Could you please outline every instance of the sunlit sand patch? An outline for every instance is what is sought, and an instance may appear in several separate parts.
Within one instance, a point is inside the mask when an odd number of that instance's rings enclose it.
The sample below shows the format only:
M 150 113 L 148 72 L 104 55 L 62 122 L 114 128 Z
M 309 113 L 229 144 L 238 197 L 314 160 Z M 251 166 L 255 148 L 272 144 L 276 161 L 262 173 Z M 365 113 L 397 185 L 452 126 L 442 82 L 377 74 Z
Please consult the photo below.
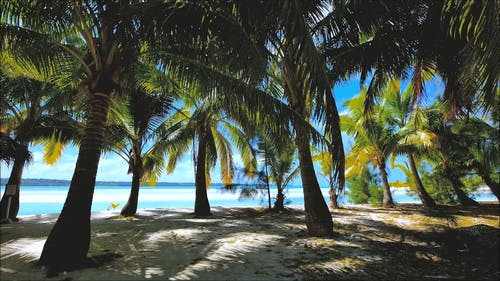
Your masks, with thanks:
M 248 253 L 256 251 L 259 249 L 271 244 L 277 243 L 276 241 L 285 237 L 281 236 L 258 233 L 240 232 L 232 234 L 230 236 L 218 239 L 214 242 L 214 249 L 206 254 L 206 256 L 195 260 L 183 270 L 173 276 L 168 280 L 190 280 L 198 277 L 199 272 L 206 272 L 215 270 L 221 267 L 227 266 L 228 263 L 245 263 L 240 258 Z
M 2 260 L 13 256 L 17 256 L 28 261 L 33 261 L 39 258 L 43 248 L 45 242 L 45 238 L 41 238 L 37 239 L 33 238 L 20 238 L 15 240 L 14 240 L 1 244 L 1 249 L 0 260 Z
M 200 236 L 210 232 L 209 230 L 194 228 L 185 228 L 183 229 L 165 230 L 161 230 L 156 232 L 147 234 L 145 240 L 141 242 L 145 249 L 152 249 L 156 247 L 158 243 L 162 242 L 166 242 L 170 241 L 174 243 L 178 240 L 198 240 Z
M 194 219 L 182 219 L 183 221 L 190 222 L 199 223 L 208 224 L 220 222 L 225 221 L 225 219 L 211 219 L 213 218 L 207 219 L 198 219 L 192 218 Z

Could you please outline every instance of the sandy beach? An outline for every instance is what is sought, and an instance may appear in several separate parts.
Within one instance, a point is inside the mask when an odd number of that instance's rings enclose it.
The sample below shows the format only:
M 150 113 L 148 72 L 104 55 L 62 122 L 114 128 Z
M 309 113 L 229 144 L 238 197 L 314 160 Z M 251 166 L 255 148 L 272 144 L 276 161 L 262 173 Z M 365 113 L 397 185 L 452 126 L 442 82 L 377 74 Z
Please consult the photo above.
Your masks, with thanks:
M 350 205 L 332 212 L 335 236 L 331 238 L 309 238 L 306 231 L 303 210 L 296 206 L 282 213 L 271 212 L 257 208 L 228 208 L 216 207 L 212 209 L 213 215 L 206 219 L 193 218 L 192 209 L 141 209 L 134 219 L 117 218 L 118 211 L 94 212 L 92 218 L 92 237 L 90 255 L 103 262 L 101 266 L 62 273 L 51 280 L 139 280 L 143 279 L 184 280 L 295 280 L 324 279 L 448 279 L 464 278 L 469 279 L 498 279 L 498 253 L 492 257 L 488 249 L 482 249 L 479 253 L 473 252 L 460 240 L 451 248 L 450 237 L 456 237 L 455 230 L 481 224 L 496 236 L 498 248 L 499 203 L 490 203 L 477 208 L 443 207 L 439 212 L 423 211 L 419 205 L 403 204 L 390 210 L 363 205 Z M 21 222 L 1 226 L 1 280 L 36 280 L 47 279 L 44 270 L 36 265 L 44 242 L 58 215 L 34 215 L 21 217 Z M 103 261 L 102 257 L 108 257 L 109 261 Z

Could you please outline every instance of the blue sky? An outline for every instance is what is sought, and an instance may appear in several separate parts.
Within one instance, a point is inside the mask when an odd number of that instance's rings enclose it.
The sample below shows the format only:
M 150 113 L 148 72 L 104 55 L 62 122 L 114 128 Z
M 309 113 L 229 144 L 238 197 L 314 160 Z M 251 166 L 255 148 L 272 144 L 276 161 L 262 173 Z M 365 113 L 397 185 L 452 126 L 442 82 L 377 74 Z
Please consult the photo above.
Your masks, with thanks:
M 78 152 L 76 147 L 70 145 L 65 149 L 61 158 L 55 165 L 50 166 L 45 164 L 43 160 L 43 147 L 40 145 L 29 147 L 33 154 L 34 161 L 30 165 L 26 166 L 23 174 L 23 178 L 36 178 L 59 179 L 70 180 L 72 176 Z M 127 174 L 127 166 L 124 160 L 112 153 L 108 153 L 101 156 L 97 177 L 97 181 L 130 181 L 132 176 Z M 176 169 L 173 174 L 168 175 L 164 174 L 159 181 L 166 182 L 186 182 L 190 183 L 194 182 L 194 172 L 190 155 L 187 155 L 179 161 Z M 334 89 L 335 98 L 340 112 L 344 110 L 342 104 L 352 97 L 358 94 L 360 89 L 359 82 L 359 78 L 355 77 L 347 81 L 336 85 Z M 426 93 L 423 102 L 432 102 L 442 91 L 443 86 L 439 79 L 430 80 L 426 85 Z M 399 169 L 389 171 L 389 181 L 404 180 L 403 174 Z M 0 167 L 0 175 L 3 179 L 9 177 L 11 168 L 2 164 Z M 212 183 L 221 182 L 217 166 L 212 173 Z M 345 149 L 347 154 L 347 150 L 352 144 L 352 140 L 344 135 L 343 136 Z M 318 177 L 321 186 L 327 187 L 326 181 L 323 178 Z M 237 155 L 234 163 L 241 165 L 241 159 Z M 300 179 L 296 179 L 292 184 L 296 185 L 300 184 Z

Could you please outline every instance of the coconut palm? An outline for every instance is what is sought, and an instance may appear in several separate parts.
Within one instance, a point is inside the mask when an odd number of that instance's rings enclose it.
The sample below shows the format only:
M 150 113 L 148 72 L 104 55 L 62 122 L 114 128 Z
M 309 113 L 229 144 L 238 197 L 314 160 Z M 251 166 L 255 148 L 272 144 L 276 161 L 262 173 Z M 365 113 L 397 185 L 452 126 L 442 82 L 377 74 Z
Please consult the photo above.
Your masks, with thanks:
M 129 167 L 128 173 L 132 174 L 132 180 L 130 196 L 127 202 L 121 210 L 121 215 L 126 216 L 134 216 L 137 210 L 140 183 L 148 182 L 154 185 L 164 169 L 164 162 L 168 147 L 169 139 L 178 126 L 172 123 L 167 117 L 169 110 L 171 110 L 173 98 L 161 92 L 151 93 L 139 85 L 126 90 L 127 94 L 125 102 L 122 102 L 115 99 L 111 101 L 109 128 L 107 136 L 111 145 L 111 150 L 117 154 L 128 163 Z
M 16 186 L 16 192 L 11 201 L 11 207 L 7 215 L 7 197 L 4 193 L 1 202 L 1 217 L 16 220 L 19 208 L 19 195 L 23 169 L 30 156 L 28 149 L 29 145 L 43 143 L 45 152 L 44 159 L 47 164 L 54 164 L 59 158 L 67 142 L 76 136 L 78 124 L 71 117 L 68 104 L 72 92 L 60 90 L 56 86 L 26 78 L 12 78 L 2 75 L 0 79 L 2 96 L 1 107 L 3 112 L 0 117 L 1 123 L 0 131 L 13 143 L 16 151 L 11 172 L 7 184 Z
M 394 134 L 397 134 L 399 139 L 397 147 L 394 148 L 394 155 L 403 154 L 407 156 L 409 164 L 414 187 L 424 206 L 433 208 L 437 205 L 425 189 L 419 176 L 417 163 L 415 159 L 416 155 L 430 153 L 430 148 L 437 145 L 437 136 L 429 131 L 425 129 L 427 120 L 424 109 L 415 107 L 413 102 L 414 94 L 414 86 L 411 82 L 404 91 L 401 91 L 401 81 L 398 79 L 392 79 L 388 86 L 384 91 L 381 97 L 381 103 L 380 108 L 386 122 L 395 129 Z
M 348 107 L 348 113 L 341 116 L 341 123 L 343 131 L 354 138 L 354 144 L 346 158 L 346 165 L 349 167 L 346 172 L 346 178 L 354 174 L 358 174 L 365 169 L 367 164 L 371 163 L 374 167 L 378 168 L 381 176 L 383 189 L 383 206 L 387 208 L 395 206 L 394 205 L 387 176 L 386 161 L 393 152 L 398 142 L 398 137 L 394 134 L 393 129 L 387 126 L 380 111 L 376 107 L 370 116 L 364 115 L 364 102 L 367 90 L 365 87 L 359 95 L 346 102 L 344 105 Z
M 28 159 L 27 162 L 29 162 L 32 158 L 31 154 L 26 147 L 22 146 L 6 134 L 0 131 L 0 161 L 3 161 L 6 166 L 13 164 L 16 158 L 20 158 L 17 154 L 22 154 L 22 157 Z
M 320 189 L 314 168 L 310 148 L 311 140 L 316 140 L 304 124 L 316 122 L 321 125 L 325 135 L 330 136 L 331 143 L 329 147 L 335 168 L 334 178 L 341 189 L 344 184 L 344 160 L 337 108 L 331 90 L 333 86 L 327 75 L 327 66 L 321 51 L 320 43 L 325 43 L 325 37 L 337 31 L 326 22 L 321 21 L 334 13 L 329 5 L 330 1 L 270 1 L 265 3 L 266 16 L 263 21 L 275 29 L 268 36 L 268 49 L 272 59 L 273 69 L 269 72 L 270 80 L 274 80 L 276 84 L 280 85 L 282 98 L 295 113 L 290 123 L 294 131 L 294 141 L 298 151 L 299 164 L 304 196 L 304 205 L 306 216 L 306 223 L 309 234 L 313 236 L 328 236 L 333 234 L 333 226 L 331 216 Z
M 451 37 L 463 40 L 467 43 L 462 55 L 466 58 L 460 70 L 461 90 L 462 95 L 466 97 L 477 97 L 482 107 L 493 113 L 497 119 L 500 118 L 498 107 L 498 88 L 498 82 L 500 78 L 500 65 L 497 63 L 500 59 L 498 50 L 500 47 L 500 27 L 498 11 L 500 4 L 496 1 L 469 0 L 461 1 L 445 0 L 443 5 L 441 19 L 444 25 L 449 29 Z
M 334 170 L 332 160 L 329 151 L 325 151 L 317 148 L 313 146 L 311 149 L 313 152 L 313 161 L 319 163 L 320 169 L 321 167 L 320 174 L 327 180 L 329 187 L 329 198 L 330 196 L 329 207 L 332 209 L 339 209 L 338 203 L 339 189 L 335 187 Z
M 438 136 L 439 150 L 427 156 L 435 164 L 434 171 L 445 178 L 449 181 L 461 205 L 468 206 L 476 206 L 480 204 L 467 196 L 467 194 L 463 191 L 464 185 L 460 178 L 466 175 L 470 169 L 468 165 L 472 157 L 469 153 L 467 145 L 463 145 L 460 135 L 453 134 L 452 127 L 452 122 L 458 119 L 451 120 L 445 120 L 442 113 L 443 107 L 439 100 L 429 108 L 429 129 Z
M 253 51 L 248 42 L 253 39 L 239 35 L 238 28 L 220 28 L 228 17 L 216 16 L 215 12 L 227 15 L 231 10 L 214 9 L 208 4 L 197 1 L 184 1 L 181 6 L 177 1 L 133 1 L 119 2 L 108 0 L 52 1 L 42 0 L 21 2 L 8 0 L 0 2 L 2 47 L 21 61 L 25 57 L 37 58 L 38 63 L 57 70 L 55 74 L 67 73 L 68 68 L 78 65 L 79 94 L 90 96 L 85 128 L 68 196 L 60 216 L 48 237 L 39 262 L 56 271 L 85 264 L 90 242 L 90 208 L 92 201 L 96 174 L 103 143 L 111 93 L 120 91 L 121 78 L 140 57 L 153 59 L 156 65 L 165 69 L 185 57 L 213 59 L 206 51 L 212 48 L 224 49 L 231 57 L 228 64 L 246 56 L 247 66 L 254 65 L 248 51 Z M 197 47 L 209 41 L 210 45 L 199 49 Z M 225 61 L 222 56 L 217 58 L 218 63 Z M 188 60 L 192 64 L 197 60 Z
M 233 149 L 228 137 L 232 139 L 238 150 L 247 168 L 256 167 L 255 153 L 252 149 L 248 139 L 240 127 L 229 119 L 226 113 L 217 106 L 217 97 L 200 98 L 196 96 L 196 86 L 192 93 L 191 98 L 184 100 L 184 106 L 173 115 L 172 119 L 183 123 L 182 127 L 172 140 L 168 150 L 169 156 L 167 167 L 167 172 L 173 172 L 178 160 L 193 147 L 192 151 L 195 168 L 195 187 L 196 191 L 194 213 L 198 217 L 205 217 L 211 214 L 207 191 L 211 182 L 211 170 L 219 161 L 221 181 L 225 185 L 231 185 L 234 172 Z
M 296 149 L 293 144 L 285 141 L 279 144 L 274 145 L 264 138 L 259 138 L 258 149 L 259 153 L 263 159 L 263 165 L 270 182 L 274 183 L 276 185 L 277 191 L 276 199 L 274 205 L 274 209 L 278 211 L 284 210 L 285 195 L 284 191 L 291 181 L 297 177 L 300 171 L 296 161 L 296 156 L 295 151 Z
M 452 132 L 460 143 L 462 147 L 461 149 L 468 152 L 468 158 L 466 161 L 470 169 L 474 170 L 483 180 L 485 184 L 489 187 L 493 194 L 500 200 L 500 183 L 498 175 L 500 165 L 498 156 L 500 149 L 498 142 L 495 140 L 499 133 L 498 129 L 479 118 L 475 117 L 471 117 L 463 120 L 457 120 L 451 129 Z
M 414 1 L 410 4 L 406 1 L 394 1 L 385 6 L 384 1 L 371 1 L 367 3 L 360 1 L 350 1 L 343 5 L 338 6 L 344 13 L 344 29 L 351 34 L 349 44 L 332 45 L 326 52 L 332 65 L 332 75 L 337 78 L 345 78 L 354 73 L 360 73 L 362 85 L 370 73 L 374 73 L 368 88 L 365 104 L 367 113 L 372 109 L 376 99 L 392 77 L 405 77 L 410 73 L 414 86 L 414 102 L 418 102 L 423 92 L 426 73 L 430 72 L 441 77 L 445 83 L 444 99 L 446 106 L 446 115 L 449 119 L 456 114 L 468 111 L 475 99 L 482 101 L 486 109 L 494 109 L 499 73 L 498 62 L 498 16 L 496 12 L 498 4 L 494 1 L 469 0 L 461 1 L 446 0 L 428 1 Z M 363 13 L 363 17 L 356 16 Z

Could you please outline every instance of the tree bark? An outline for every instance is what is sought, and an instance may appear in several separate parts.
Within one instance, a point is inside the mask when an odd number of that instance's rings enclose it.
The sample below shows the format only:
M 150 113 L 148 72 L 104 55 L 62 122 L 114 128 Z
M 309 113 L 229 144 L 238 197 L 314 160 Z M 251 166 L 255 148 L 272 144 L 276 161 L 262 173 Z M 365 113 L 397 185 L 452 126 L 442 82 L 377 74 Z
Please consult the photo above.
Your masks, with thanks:
M 479 206 L 478 202 L 468 197 L 462 189 L 463 185 L 463 184 L 459 179 L 458 177 L 450 176 L 449 175 L 448 180 L 451 182 L 453 190 L 454 190 L 461 205 L 464 206 Z
M 110 94 L 112 90 L 111 83 L 103 78 L 91 98 L 89 113 L 74 172 L 67 197 L 63 208 L 59 217 L 51 231 L 46 241 L 40 258 L 39 263 L 48 267 L 49 271 L 58 272 L 68 269 L 73 269 L 85 266 L 88 262 L 87 255 L 90 243 L 90 217 L 97 170 L 103 142 L 109 105 Z
M 390 186 L 388 180 L 388 176 L 387 176 L 385 160 L 379 165 L 379 170 L 381 175 L 383 188 L 383 207 L 386 208 L 390 208 L 394 207 L 394 204 L 392 196 L 390 189 Z
M 13 221 L 18 221 L 17 216 L 20 204 L 19 205 L 20 195 L 20 187 L 22 179 L 23 170 L 26 162 L 26 156 L 17 156 L 14 161 L 7 185 L 15 185 L 17 186 L 15 195 L 11 197 L 10 209 L 9 211 L 8 218 Z M 0 215 L 1 215 L 0 219 L 3 219 L 7 217 L 7 213 L 8 197 L 4 194 L 1 199 L 0 206 Z M 27 147 L 26 144 L 22 146 Z
M 324 237 L 333 235 L 333 224 L 331 214 L 325 201 L 318 183 L 314 168 L 309 145 L 309 134 L 300 128 L 299 126 L 295 126 L 297 136 L 295 139 L 298 151 L 300 171 L 304 196 L 304 204 L 306 225 L 310 235 L 314 237 Z
M 208 200 L 206 182 L 206 141 L 207 135 L 206 128 L 202 127 L 200 134 L 199 132 L 198 149 L 197 159 L 196 165 L 195 186 L 196 190 L 195 197 L 195 205 L 194 212 L 195 216 L 200 217 L 205 217 L 211 215 L 209 202 Z
M 277 193 L 276 200 L 274 205 L 274 209 L 278 211 L 280 211 L 284 210 L 284 197 L 285 199 L 283 192 L 283 187 L 282 189 L 281 185 L 277 185 Z
M 137 210 L 138 202 L 138 198 L 140 186 L 140 181 L 142 177 L 142 171 L 138 168 L 134 168 L 131 187 L 131 191 L 127 202 L 121 211 L 120 215 L 125 216 L 133 216 L 136 214 Z
M 432 197 L 429 194 L 425 189 L 419 175 L 414 158 L 412 153 L 408 153 L 408 157 L 411 171 L 413 176 L 418 195 L 421 200 L 424 207 L 432 208 L 436 208 L 436 204 Z
M 338 196 L 334 187 L 332 185 L 329 190 L 330 202 L 330 208 L 334 209 L 338 209 L 339 208 L 338 203 Z
M 495 182 L 490 176 L 489 173 L 486 172 L 479 168 L 476 168 L 476 171 L 478 175 L 482 178 L 485 183 L 490 189 L 495 196 L 497 197 L 497 201 L 500 201 L 500 183 Z

